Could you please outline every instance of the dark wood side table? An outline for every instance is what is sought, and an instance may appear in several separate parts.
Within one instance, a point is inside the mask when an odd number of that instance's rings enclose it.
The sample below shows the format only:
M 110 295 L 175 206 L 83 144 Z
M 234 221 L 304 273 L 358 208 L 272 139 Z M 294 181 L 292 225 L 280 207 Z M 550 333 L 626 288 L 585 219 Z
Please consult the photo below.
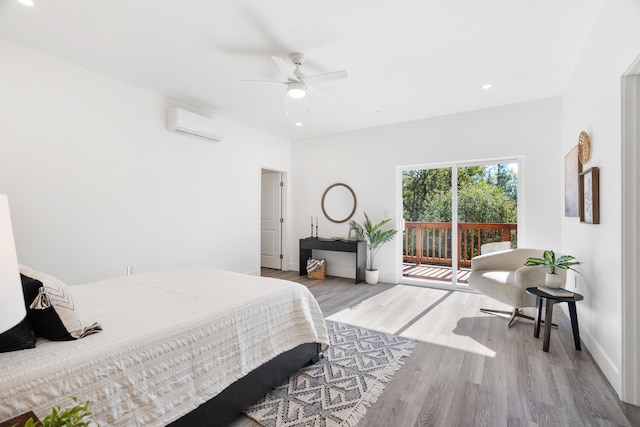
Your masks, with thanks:
M 543 351 L 548 352 L 549 348 L 553 310 L 553 305 L 556 303 L 566 302 L 568 305 L 575 346 L 576 350 L 581 351 L 581 347 L 576 307 L 575 303 L 585 298 L 580 294 L 576 293 L 571 297 L 566 297 L 554 296 L 540 290 L 536 287 L 530 287 L 525 290 L 529 294 L 536 296 L 536 303 L 537 307 L 534 331 L 534 337 L 539 338 L 542 310 L 542 300 L 546 300 L 545 311 L 545 317 L 544 321 L 545 325 L 543 347 Z
M 307 274 L 306 267 L 306 262 L 312 255 L 312 250 L 322 250 L 355 253 L 355 284 L 365 280 L 366 259 L 367 251 L 366 241 L 362 240 L 357 241 L 353 240 L 338 240 L 322 238 L 305 238 L 299 240 L 299 275 L 303 275 Z
M 35 421 L 39 421 L 36 415 L 31 411 L 0 423 L 0 427 L 11 427 L 15 426 L 20 427 L 24 426 L 24 425 L 30 417 Z

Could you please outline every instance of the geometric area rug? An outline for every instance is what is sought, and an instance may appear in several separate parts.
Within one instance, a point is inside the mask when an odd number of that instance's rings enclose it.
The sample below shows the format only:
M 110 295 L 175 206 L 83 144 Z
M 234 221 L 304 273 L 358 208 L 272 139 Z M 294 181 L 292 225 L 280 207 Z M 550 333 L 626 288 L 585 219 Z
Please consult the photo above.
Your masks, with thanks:
M 413 340 L 326 320 L 330 341 L 329 349 L 317 363 L 300 369 L 283 384 L 272 390 L 259 402 L 245 409 L 244 413 L 265 427 L 354 427 L 364 418 L 366 411 L 381 395 L 385 386 L 411 353 L 416 344 Z

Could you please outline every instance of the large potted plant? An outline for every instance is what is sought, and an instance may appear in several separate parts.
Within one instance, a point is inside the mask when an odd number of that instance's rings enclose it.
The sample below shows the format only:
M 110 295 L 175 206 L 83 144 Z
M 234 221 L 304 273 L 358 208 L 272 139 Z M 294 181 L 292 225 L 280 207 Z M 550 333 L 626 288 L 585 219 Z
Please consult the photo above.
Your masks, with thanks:
M 365 212 L 364 214 L 365 220 L 362 225 L 352 219 L 349 224 L 352 230 L 354 230 L 358 239 L 367 241 L 368 252 L 367 259 L 367 265 L 365 273 L 365 279 L 367 284 L 377 284 L 379 276 L 379 272 L 375 267 L 375 257 L 377 253 L 383 245 L 393 239 L 398 230 L 394 229 L 383 229 L 383 226 L 388 223 L 391 219 L 385 219 L 379 223 L 374 225 Z
M 547 268 L 548 270 L 546 277 L 546 285 L 553 288 L 558 288 L 562 287 L 562 282 L 561 277 L 557 274 L 556 269 L 572 270 L 580 274 L 580 272 L 571 267 L 582 263 L 577 261 L 575 257 L 570 255 L 563 255 L 557 258 L 552 250 L 545 250 L 542 258 L 532 257 L 528 258 L 525 264 L 527 266 L 541 266 Z

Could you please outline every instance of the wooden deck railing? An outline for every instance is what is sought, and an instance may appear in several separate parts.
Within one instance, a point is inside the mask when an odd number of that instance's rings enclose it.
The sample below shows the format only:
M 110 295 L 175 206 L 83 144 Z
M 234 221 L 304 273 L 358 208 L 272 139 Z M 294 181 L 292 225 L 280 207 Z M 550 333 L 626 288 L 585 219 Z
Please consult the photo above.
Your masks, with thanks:
M 452 224 L 436 222 L 405 222 L 404 239 L 403 261 L 419 263 L 431 263 L 443 265 L 452 265 Z M 517 224 L 497 223 L 458 223 L 458 267 L 470 267 L 472 257 L 479 255 L 481 246 L 486 243 L 497 242 L 510 242 L 512 247 L 516 247 L 517 239 Z

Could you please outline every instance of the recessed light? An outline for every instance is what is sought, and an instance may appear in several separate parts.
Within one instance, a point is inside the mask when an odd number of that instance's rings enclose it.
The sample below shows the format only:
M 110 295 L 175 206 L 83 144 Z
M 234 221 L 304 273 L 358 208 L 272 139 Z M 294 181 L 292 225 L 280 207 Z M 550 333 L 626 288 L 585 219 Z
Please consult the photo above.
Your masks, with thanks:
M 302 123 L 300 122 L 296 122 L 296 124 L 294 124 L 298 127 L 301 127 L 302 125 Z
M 17 0 L 22 4 L 28 6 L 34 6 L 34 4 L 33 0 Z
M 490 84 L 484 84 L 482 87 L 482 89 L 487 90 L 491 88 L 493 86 Z

